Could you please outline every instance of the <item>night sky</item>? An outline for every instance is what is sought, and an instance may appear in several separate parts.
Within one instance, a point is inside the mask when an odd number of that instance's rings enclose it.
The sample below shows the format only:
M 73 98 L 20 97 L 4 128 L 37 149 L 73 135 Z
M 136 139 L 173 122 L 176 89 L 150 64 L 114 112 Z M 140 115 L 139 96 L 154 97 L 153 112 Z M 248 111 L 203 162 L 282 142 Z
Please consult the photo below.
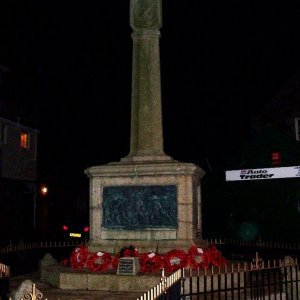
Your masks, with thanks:
M 82 1 L 41 0 L 13 1 L 0 4 L 1 18 L 1 30 L 0 63 L 14 70 L 17 80 L 16 101 L 38 112 L 40 178 L 45 181 L 70 184 L 87 184 L 88 180 L 83 171 L 88 167 L 119 160 L 129 153 L 132 43 L 129 21 L 129 0 L 99 1 L 86 0 Z M 162 99 L 165 153 L 180 161 L 192 162 L 204 167 L 207 159 L 213 168 L 221 166 L 228 157 L 235 154 L 248 137 L 251 117 L 260 110 L 295 72 L 299 67 L 300 47 L 299 43 L 300 13 L 299 7 L 286 1 L 279 4 L 270 3 L 264 6 L 260 3 L 219 4 L 193 0 L 180 1 L 163 0 L 163 24 L 160 41 L 161 59 Z

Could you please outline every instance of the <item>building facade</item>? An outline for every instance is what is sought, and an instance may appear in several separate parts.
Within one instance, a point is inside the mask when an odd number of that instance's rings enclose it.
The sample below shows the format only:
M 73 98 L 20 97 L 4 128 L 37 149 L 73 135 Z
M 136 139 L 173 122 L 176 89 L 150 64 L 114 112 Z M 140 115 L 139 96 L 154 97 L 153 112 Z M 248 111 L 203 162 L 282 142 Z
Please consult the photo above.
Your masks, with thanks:
M 0 167 L 0 233 L 2 241 L 13 240 L 23 240 L 31 238 L 35 235 L 37 222 L 36 218 L 37 210 L 37 154 L 38 130 L 29 125 L 34 124 L 34 120 L 23 116 L 28 115 L 14 100 L 10 90 L 12 86 L 10 74 L 10 70 L 0 65 Z

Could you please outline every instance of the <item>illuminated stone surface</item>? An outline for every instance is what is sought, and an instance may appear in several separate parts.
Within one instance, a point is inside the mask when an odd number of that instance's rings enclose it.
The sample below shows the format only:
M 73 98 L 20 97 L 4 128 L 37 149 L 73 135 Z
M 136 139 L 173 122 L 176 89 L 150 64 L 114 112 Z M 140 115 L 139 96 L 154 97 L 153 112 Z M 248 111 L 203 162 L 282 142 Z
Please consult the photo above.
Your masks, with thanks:
M 175 248 L 187 249 L 196 242 L 202 243 L 201 194 L 200 182 L 204 172 L 201 168 L 191 163 L 178 162 L 164 153 L 163 140 L 159 43 L 162 21 L 161 0 L 130 0 L 130 25 L 132 29 L 133 48 L 132 67 L 131 127 L 130 140 L 130 153 L 118 162 L 112 162 L 105 165 L 91 167 L 84 171 L 90 179 L 90 241 L 88 245 L 90 251 L 106 251 L 112 253 L 116 253 L 125 246 L 134 245 L 141 251 L 158 251 L 162 253 Z

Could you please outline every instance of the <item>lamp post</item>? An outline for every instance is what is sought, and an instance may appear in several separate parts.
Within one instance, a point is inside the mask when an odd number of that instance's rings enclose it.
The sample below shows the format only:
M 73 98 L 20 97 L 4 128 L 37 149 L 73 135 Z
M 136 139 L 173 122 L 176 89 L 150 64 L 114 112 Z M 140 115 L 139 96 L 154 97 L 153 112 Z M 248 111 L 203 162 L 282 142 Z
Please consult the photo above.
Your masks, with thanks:
M 48 206 L 46 199 L 45 199 L 49 191 L 48 186 L 45 184 L 41 184 L 39 187 L 39 191 L 38 191 L 40 196 L 39 199 L 40 199 L 38 207 L 39 216 L 38 223 L 38 227 L 39 233 L 43 236 L 47 233 L 48 223 L 48 211 L 47 204 Z

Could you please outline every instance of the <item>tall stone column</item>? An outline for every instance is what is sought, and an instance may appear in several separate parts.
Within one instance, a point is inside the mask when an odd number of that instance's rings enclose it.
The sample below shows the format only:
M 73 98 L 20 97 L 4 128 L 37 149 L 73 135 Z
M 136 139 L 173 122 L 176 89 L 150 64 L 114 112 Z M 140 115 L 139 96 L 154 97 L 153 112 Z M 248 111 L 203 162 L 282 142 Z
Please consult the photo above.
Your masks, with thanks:
M 162 22 L 161 0 L 130 0 L 130 25 L 133 30 L 132 34 L 133 44 L 131 120 L 130 153 L 119 162 L 111 162 L 105 165 L 89 167 L 85 172 L 90 177 L 90 235 L 89 248 L 91 252 L 102 250 L 117 254 L 125 246 L 134 245 L 139 248 L 139 252 L 156 251 L 164 253 L 172 249 L 188 250 L 194 244 L 203 245 L 202 234 L 201 193 L 201 179 L 205 173 L 201 168 L 193 164 L 176 161 L 164 153 L 163 142 L 159 41 Z
M 162 114 L 161 105 L 161 89 L 160 66 L 160 54 L 159 47 L 160 29 L 162 25 L 161 0 L 130 0 L 130 25 L 133 30 L 132 36 L 133 42 L 132 82 L 131 119 L 130 152 L 128 156 L 122 159 L 122 161 L 160 161 L 171 160 L 171 158 L 164 153 L 163 144 Z

